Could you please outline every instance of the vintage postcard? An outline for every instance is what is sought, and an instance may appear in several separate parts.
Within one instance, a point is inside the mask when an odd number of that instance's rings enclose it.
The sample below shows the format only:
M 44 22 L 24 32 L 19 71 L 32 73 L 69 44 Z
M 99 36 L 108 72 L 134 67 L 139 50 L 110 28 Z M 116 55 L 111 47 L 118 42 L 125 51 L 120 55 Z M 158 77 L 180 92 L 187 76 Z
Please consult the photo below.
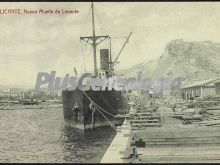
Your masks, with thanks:
M 216 2 L 87 2 L 0 2 L 0 143 L 0 163 L 220 163 L 220 3 Z

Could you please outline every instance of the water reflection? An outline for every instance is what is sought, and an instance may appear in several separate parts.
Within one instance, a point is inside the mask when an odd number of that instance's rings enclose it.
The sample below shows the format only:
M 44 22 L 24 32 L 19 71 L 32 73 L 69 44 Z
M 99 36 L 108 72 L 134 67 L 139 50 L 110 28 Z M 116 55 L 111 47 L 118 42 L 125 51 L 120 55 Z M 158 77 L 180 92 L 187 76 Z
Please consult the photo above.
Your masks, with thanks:
M 84 132 L 80 130 L 76 129 L 71 129 L 65 128 L 64 124 L 63 115 L 62 109 L 47 109 L 33 110 L 13 110 L 12 111 L 2 110 L 0 112 L 0 163 L 22 163 L 20 162 L 28 163 L 72 163 L 79 162 L 83 163 L 92 162 L 99 162 L 116 134 L 114 130 L 110 128 L 98 129 L 94 131 L 90 131 Z
M 113 128 L 98 128 L 94 131 L 90 130 L 84 131 L 77 129 L 63 128 L 62 133 L 61 138 L 62 136 L 61 142 L 63 146 L 63 150 L 64 156 L 63 154 L 63 159 L 68 162 L 91 162 L 96 163 L 94 162 L 99 162 L 110 144 L 116 133 Z

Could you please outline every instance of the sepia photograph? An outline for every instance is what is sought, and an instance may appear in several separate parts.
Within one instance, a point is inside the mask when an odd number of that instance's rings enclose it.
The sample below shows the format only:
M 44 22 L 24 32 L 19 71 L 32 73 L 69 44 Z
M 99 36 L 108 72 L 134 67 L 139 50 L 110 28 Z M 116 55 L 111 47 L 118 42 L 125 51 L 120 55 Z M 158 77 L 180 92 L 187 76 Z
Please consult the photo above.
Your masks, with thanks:
M 0 2 L 0 144 L 0 163 L 113 163 L 220 163 L 220 2 L 215 2 L 134 2 L 110 2 L 87 1 L 65 2 L 24 2 Z

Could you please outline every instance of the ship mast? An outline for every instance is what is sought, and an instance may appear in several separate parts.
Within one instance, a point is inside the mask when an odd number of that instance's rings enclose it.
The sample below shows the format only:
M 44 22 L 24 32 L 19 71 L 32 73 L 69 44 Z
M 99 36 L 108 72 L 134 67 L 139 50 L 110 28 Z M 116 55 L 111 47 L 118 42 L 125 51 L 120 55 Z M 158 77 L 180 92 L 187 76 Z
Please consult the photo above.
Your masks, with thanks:
M 93 36 L 93 46 L 92 44 L 93 48 L 94 62 L 94 75 L 97 76 L 97 67 L 96 52 L 96 42 L 95 29 L 95 25 L 94 10 L 94 6 L 93 1 L 91 6 L 92 10 L 92 22 Z
M 100 36 L 96 36 L 95 31 L 95 17 L 94 6 L 93 1 L 91 5 L 92 13 L 92 36 L 84 37 L 80 37 L 80 40 L 82 40 L 88 44 L 92 46 L 93 50 L 94 62 L 94 76 L 96 77 L 98 74 L 97 62 L 96 55 L 96 51 L 97 45 L 98 45 L 104 41 L 105 39 L 109 39 L 110 41 L 110 63 L 109 72 L 111 69 L 112 71 L 115 64 L 116 64 L 118 59 L 122 52 L 122 51 L 127 43 L 128 43 L 130 37 L 132 33 L 132 32 L 130 33 L 122 47 L 115 60 L 112 63 L 111 48 L 111 37 L 110 39 L 109 35 Z
M 80 37 L 80 40 L 82 40 L 86 42 L 86 43 L 91 45 L 93 48 L 94 64 L 94 76 L 97 76 L 98 72 L 97 64 L 96 53 L 96 49 L 97 45 L 104 41 L 106 39 L 110 37 L 108 35 L 104 36 L 96 36 L 95 31 L 95 21 L 94 10 L 94 6 L 93 1 L 91 5 L 92 11 L 92 36 L 86 37 Z

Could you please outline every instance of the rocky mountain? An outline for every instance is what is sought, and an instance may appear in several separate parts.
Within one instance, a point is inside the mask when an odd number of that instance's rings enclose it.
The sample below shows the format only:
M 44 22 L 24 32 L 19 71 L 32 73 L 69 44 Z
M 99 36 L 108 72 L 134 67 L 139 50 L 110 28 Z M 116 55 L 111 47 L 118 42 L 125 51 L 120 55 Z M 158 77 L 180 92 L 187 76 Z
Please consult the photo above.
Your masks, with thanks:
M 186 77 L 188 81 L 193 81 L 205 79 L 220 76 L 220 43 L 214 43 L 210 41 L 199 41 L 187 42 L 182 39 L 178 39 L 172 41 L 166 45 L 165 49 L 159 59 L 142 63 L 134 66 L 126 70 L 124 74 L 130 74 L 137 73 L 137 71 L 143 71 L 144 76 L 148 76 L 155 77 L 165 76 L 168 74 L 173 73 L 173 75 Z
M 117 71 L 115 72 L 118 74 L 122 74 L 127 76 L 128 77 L 135 77 L 137 76 L 137 72 L 141 71 L 143 75 L 143 76 L 147 77 L 151 77 L 155 69 L 158 62 L 158 58 L 157 60 L 152 60 L 145 62 L 143 62 L 133 66 L 128 69 Z

